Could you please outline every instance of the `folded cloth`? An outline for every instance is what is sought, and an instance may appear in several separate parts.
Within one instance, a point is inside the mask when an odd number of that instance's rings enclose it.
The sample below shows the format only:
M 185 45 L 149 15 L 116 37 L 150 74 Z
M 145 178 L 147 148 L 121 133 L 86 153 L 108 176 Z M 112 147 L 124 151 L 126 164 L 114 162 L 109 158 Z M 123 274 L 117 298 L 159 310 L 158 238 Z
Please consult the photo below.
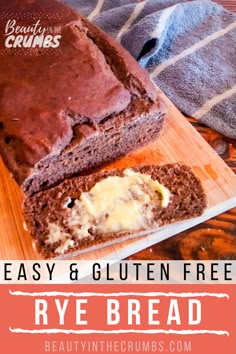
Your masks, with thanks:
M 119 41 L 149 72 L 155 82 L 184 114 L 195 118 L 212 128 L 231 138 L 236 138 L 236 14 L 229 12 L 221 6 L 211 1 L 161 0 L 148 0 L 144 1 L 132 0 L 62 0 L 67 4 L 71 5 Z

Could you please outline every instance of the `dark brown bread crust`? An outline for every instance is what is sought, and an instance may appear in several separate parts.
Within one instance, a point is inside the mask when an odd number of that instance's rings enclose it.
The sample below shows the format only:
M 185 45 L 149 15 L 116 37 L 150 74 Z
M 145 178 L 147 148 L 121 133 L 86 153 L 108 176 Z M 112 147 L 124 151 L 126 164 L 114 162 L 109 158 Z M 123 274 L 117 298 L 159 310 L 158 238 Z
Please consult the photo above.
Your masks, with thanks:
M 147 74 L 130 55 L 126 50 L 90 22 L 68 7 L 54 0 L 15 0 L 9 1 L 5 0 L 0 2 L 0 13 L 9 13 L 17 19 L 17 26 L 32 26 L 33 22 L 31 16 L 25 17 L 25 13 L 33 13 L 40 22 L 40 26 L 61 27 L 60 47 L 54 50 L 54 55 L 49 55 L 39 48 L 31 49 L 24 48 L 15 53 L 13 48 L 0 56 L 0 151 L 5 163 L 25 192 L 31 194 L 61 181 L 66 177 L 117 158 L 157 137 L 162 127 L 164 110 L 157 97 L 157 91 Z M 4 33 L 7 19 L 0 20 L 0 50 L 6 51 Z M 103 147 L 109 140 L 109 151 Z
M 109 176 L 123 176 L 123 170 L 112 170 L 99 172 L 85 176 L 76 177 L 66 180 L 57 186 L 46 191 L 40 192 L 32 196 L 25 199 L 24 206 L 24 214 L 27 226 L 35 241 L 38 250 L 45 258 L 57 256 L 55 249 L 60 245 L 60 241 L 49 246 L 46 242 L 48 233 L 47 220 L 52 223 L 56 223 L 62 227 L 67 232 L 71 231 L 64 228 L 62 219 L 65 211 L 62 207 L 65 203 L 68 197 L 78 199 L 81 193 L 89 191 L 97 182 Z M 145 166 L 132 168 L 136 171 L 151 175 L 152 179 L 157 180 L 170 190 L 172 196 L 169 204 L 167 208 L 162 208 L 158 206 L 155 210 L 155 219 L 158 223 L 161 226 L 201 215 L 206 206 L 206 197 L 200 181 L 195 176 L 189 167 L 177 164 L 169 164 L 162 166 Z M 107 235 L 97 234 L 87 238 L 78 240 L 71 233 L 71 237 L 75 242 L 75 247 L 66 251 L 69 253 L 76 250 L 84 250 L 94 246 L 104 245 L 108 242 L 119 242 L 126 237 L 131 237 L 138 234 L 138 232 L 133 233 L 111 234 Z M 140 232 L 145 231 L 152 231 L 151 230 L 140 230 Z

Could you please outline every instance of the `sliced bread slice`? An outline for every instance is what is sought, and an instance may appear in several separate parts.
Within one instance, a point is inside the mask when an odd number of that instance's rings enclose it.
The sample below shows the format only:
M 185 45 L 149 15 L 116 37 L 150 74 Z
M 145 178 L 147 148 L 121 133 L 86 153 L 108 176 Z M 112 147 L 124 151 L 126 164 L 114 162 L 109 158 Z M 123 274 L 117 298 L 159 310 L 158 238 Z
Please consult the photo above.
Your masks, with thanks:
M 126 238 L 133 237 L 156 230 L 161 226 L 201 215 L 206 207 L 206 196 L 200 181 L 188 166 L 177 164 L 169 164 L 161 166 L 141 166 L 128 169 L 101 171 L 88 175 L 71 178 L 52 188 L 27 197 L 24 202 L 24 214 L 27 227 L 34 239 L 38 250 L 44 257 L 48 258 L 62 255 L 77 251 L 84 252 L 92 247 L 100 247 L 109 243 L 119 242 Z

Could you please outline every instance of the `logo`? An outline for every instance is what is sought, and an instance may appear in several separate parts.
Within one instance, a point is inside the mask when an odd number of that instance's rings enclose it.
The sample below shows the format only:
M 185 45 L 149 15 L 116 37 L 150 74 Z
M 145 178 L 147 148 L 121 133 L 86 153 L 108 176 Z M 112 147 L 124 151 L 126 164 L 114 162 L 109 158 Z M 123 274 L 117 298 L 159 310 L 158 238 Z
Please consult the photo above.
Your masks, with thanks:
M 51 27 L 49 26 L 45 27 L 41 25 L 40 20 L 38 20 L 31 26 L 22 26 L 18 25 L 16 19 L 12 19 L 7 21 L 5 29 L 5 46 L 7 49 L 18 48 L 58 48 L 60 44 L 61 35 L 60 34 L 60 27 Z

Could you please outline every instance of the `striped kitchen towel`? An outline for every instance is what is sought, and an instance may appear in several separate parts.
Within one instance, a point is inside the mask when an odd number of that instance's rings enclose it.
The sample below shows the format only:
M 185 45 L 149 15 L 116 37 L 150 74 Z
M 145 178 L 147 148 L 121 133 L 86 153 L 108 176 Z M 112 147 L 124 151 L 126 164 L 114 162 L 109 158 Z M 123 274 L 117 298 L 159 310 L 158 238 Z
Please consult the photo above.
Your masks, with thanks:
M 193 117 L 225 135 L 232 138 L 236 138 L 236 15 L 226 10 L 221 6 L 211 1 L 161 0 L 148 0 L 144 1 L 128 0 L 64 0 L 64 2 L 74 7 L 119 41 L 138 60 L 140 64 L 148 70 L 152 78 L 172 101 L 185 115 Z

